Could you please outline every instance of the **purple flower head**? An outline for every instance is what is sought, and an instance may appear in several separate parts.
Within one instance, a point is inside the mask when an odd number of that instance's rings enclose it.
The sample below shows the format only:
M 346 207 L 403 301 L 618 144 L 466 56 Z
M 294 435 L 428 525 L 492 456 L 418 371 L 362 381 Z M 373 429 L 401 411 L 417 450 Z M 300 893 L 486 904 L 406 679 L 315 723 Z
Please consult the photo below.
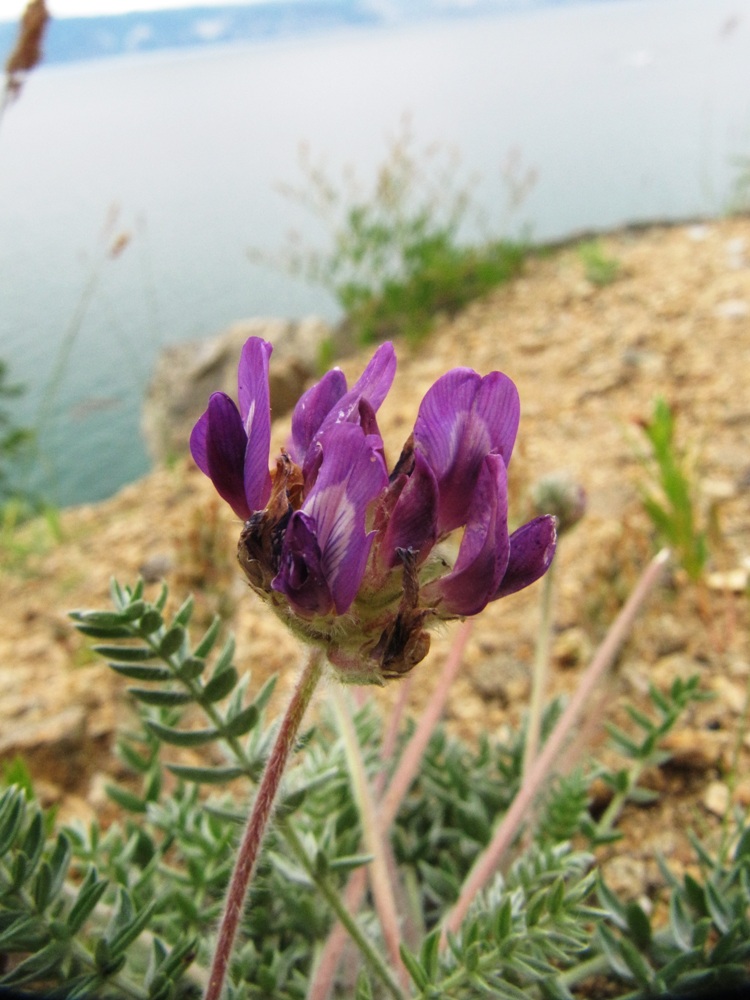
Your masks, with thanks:
M 394 379 L 396 360 L 392 344 L 381 345 L 351 390 L 342 372 L 334 368 L 300 398 L 293 412 L 290 442 L 269 473 L 271 423 L 268 378 L 271 344 L 252 337 L 243 348 L 239 369 L 239 407 L 223 393 L 214 393 L 189 442 L 195 461 L 244 523 L 238 547 L 239 561 L 253 589 L 303 638 L 323 647 L 342 680 L 377 683 L 408 671 L 426 655 L 430 644 L 427 629 L 438 622 L 477 614 L 490 602 L 530 585 L 548 569 L 556 548 L 555 518 L 545 514 L 508 534 L 507 469 L 518 429 L 520 409 L 517 390 L 509 378 L 498 371 L 482 377 L 469 368 L 454 369 L 438 380 L 424 396 L 412 434 L 389 478 L 376 414 Z M 450 558 L 441 543 L 458 533 L 456 558 Z

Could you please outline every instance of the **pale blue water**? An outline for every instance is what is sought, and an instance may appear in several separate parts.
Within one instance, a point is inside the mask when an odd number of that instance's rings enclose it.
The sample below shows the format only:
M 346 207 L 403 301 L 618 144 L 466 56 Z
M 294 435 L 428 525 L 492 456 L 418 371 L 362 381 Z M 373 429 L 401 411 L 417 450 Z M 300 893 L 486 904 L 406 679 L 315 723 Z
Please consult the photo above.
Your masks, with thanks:
M 40 69 L 6 115 L 0 133 L 0 354 L 30 390 L 16 415 L 33 422 L 41 414 L 44 485 L 62 505 L 104 497 L 148 468 L 138 429 L 140 397 L 158 348 L 167 342 L 213 334 L 238 318 L 256 315 L 337 315 L 325 293 L 248 262 L 248 246 L 275 247 L 288 229 L 304 227 L 304 215 L 273 192 L 276 181 L 297 181 L 297 145 L 306 139 L 334 170 L 347 161 L 366 175 L 384 155 L 384 136 L 396 134 L 402 113 L 410 113 L 418 145 L 437 140 L 459 148 L 465 174 L 480 174 L 475 196 L 492 227 L 529 225 L 536 240 L 633 221 L 721 213 L 729 202 L 736 173 L 731 158 L 750 153 L 750 0 L 616 0 L 481 19 L 275 42 L 196 53 L 178 53 Z M 500 167 L 514 147 L 538 174 L 538 183 L 510 223 L 503 213 L 506 197 Z M 129 230 L 133 241 L 116 260 L 104 259 L 101 234 L 113 204 L 120 212 L 109 234 Z M 62 352 L 70 330 L 75 330 L 68 358 Z M 75 320 L 83 298 L 89 300 L 80 323 Z M 63 358 L 63 375 L 56 380 L 55 364 Z

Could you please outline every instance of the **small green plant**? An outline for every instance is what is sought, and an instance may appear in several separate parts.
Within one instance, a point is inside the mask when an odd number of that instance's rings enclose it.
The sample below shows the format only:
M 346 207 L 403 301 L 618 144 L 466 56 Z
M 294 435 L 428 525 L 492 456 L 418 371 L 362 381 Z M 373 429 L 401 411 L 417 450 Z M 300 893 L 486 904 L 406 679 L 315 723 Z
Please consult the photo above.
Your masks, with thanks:
M 28 453 L 34 439 L 34 433 L 29 429 L 16 424 L 7 410 L 7 404 L 25 391 L 23 385 L 8 382 L 8 368 L 6 363 L 0 359 L 0 424 L 0 506 L 10 499 L 19 496 L 23 493 L 17 481 L 18 464 Z
M 651 459 L 658 487 L 658 492 L 643 491 L 644 507 L 661 540 L 672 548 L 691 580 L 698 580 L 703 572 L 708 556 L 706 533 L 698 529 L 694 486 L 690 480 L 684 456 L 678 450 L 675 439 L 675 423 L 673 413 L 666 400 L 660 397 L 656 401 L 651 419 L 642 426 L 651 448 Z
M 53 506 L 15 497 L 0 505 L 0 564 L 3 570 L 24 573 L 28 570 L 31 560 L 35 556 L 42 554 L 63 538 L 63 530 L 59 510 Z
M 729 212 L 736 214 L 747 213 L 750 209 L 750 155 L 734 156 L 733 163 L 735 170 L 735 175 L 732 187 L 732 191 L 729 201 Z
M 345 172 L 340 184 L 332 179 L 324 168 L 313 163 L 306 147 L 300 155 L 305 184 L 301 189 L 283 185 L 281 193 L 295 201 L 321 222 L 333 245 L 328 252 L 303 247 L 292 237 L 286 250 L 273 262 L 291 273 L 328 288 L 345 313 L 345 324 L 356 342 L 369 343 L 401 334 L 416 340 L 428 332 L 439 314 L 453 315 L 465 305 L 520 272 L 526 252 L 524 245 L 506 240 L 488 240 L 477 247 L 464 245 L 460 235 L 471 209 L 469 186 L 458 183 L 456 160 L 436 145 L 421 153 L 417 152 L 407 123 L 391 144 L 369 190 L 364 189 L 351 170 Z M 515 199 L 526 189 L 517 180 L 511 193 Z M 267 262 L 267 255 L 252 251 L 252 258 Z
M 607 255 L 598 240 L 591 240 L 580 244 L 578 248 L 578 255 L 584 267 L 585 275 L 588 281 L 597 286 L 602 287 L 612 283 L 618 278 L 621 272 L 621 264 L 616 258 Z

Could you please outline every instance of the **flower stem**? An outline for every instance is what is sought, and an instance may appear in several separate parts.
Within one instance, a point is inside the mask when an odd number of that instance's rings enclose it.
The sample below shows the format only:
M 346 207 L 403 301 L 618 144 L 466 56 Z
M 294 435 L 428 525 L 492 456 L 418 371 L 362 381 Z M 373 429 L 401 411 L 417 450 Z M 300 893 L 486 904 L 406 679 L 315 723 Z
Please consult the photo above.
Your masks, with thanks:
M 436 687 L 424 711 L 420 714 L 416 729 L 402 755 L 387 790 L 377 805 L 377 822 L 384 835 L 388 833 L 403 800 L 416 775 L 430 738 L 444 709 L 452 683 L 462 664 L 464 650 L 473 631 L 475 619 L 468 619 L 459 626 Z M 345 925 L 339 913 L 340 923 L 334 927 L 322 951 L 308 990 L 307 1000 L 327 1000 L 331 991 L 335 971 L 339 964 L 346 942 Z M 345 890 L 344 903 L 350 913 L 357 913 L 365 894 L 367 878 L 365 868 L 359 868 L 351 874 Z M 364 958 L 368 957 L 360 945 Z
M 399 919 L 385 833 L 379 827 L 375 802 L 369 783 L 356 732 L 344 694 L 340 689 L 334 689 L 333 705 L 344 746 L 352 783 L 352 790 L 359 810 L 366 849 L 372 854 L 370 883 L 386 946 L 390 959 L 404 987 L 408 988 L 409 978 L 400 956 Z
M 250 881 L 260 853 L 260 849 L 284 771 L 303 717 L 322 674 L 324 654 L 316 649 L 311 654 L 282 722 L 256 794 L 254 805 L 241 843 L 227 892 L 224 911 L 220 924 L 205 1000 L 220 1000 L 237 930 L 244 907 Z
M 542 581 L 541 610 L 541 619 L 534 660 L 532 683 L 532 692 L 529 710 L 522 773 L 525 777 L 529 772 L 538 752 L 545 695 L 547 686 L 552 612 L 553 578 L 556 563 L 554 559 Z
M 670 554 L 668 550 L 662 550 L 652 559 L 609 631 L 579 683 L 578 687 L 527 775 L 524 775 L 520 789 L 498 826 L 489 845 L 477 859 L 466 879 L 454 908 L 445 918 L 440 946 L 445 947 L 449 935 L 457 933 L 475 897 L 495 873 L 505 853 L 515 838 L 524 818 L 544 783 L 555 770 L 555 764 L 583 709 L 592 692 L 614 660 L 620 647 L 630 631 L 636 616 L 645 600 L 658 582 Z

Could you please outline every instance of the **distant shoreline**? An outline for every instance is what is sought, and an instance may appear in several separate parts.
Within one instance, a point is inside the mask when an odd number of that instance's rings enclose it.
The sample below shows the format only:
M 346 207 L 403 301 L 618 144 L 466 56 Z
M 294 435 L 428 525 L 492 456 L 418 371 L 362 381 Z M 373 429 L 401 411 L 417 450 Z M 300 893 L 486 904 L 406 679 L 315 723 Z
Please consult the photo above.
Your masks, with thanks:
M 530 12 L 552 7 L 623 2 L 619 0 L 479 0 L 470 7 L 457 4 L 454 8 L 437 0 L 423 0 L 419 4 L 409 0 L 394 0 L 386 12 L 377 11 L 364 0 L 304 0 L 269 0 L 256 4 L 215 6 L 187 5 L 183 8 L 91 16 L 52 18 L 45 37 L 43 65 L 50 66 L 172 51 L 206 50 L 244 43 L 259 43 L 316 36 L 340 29 L 384 29 L 431 21 L 464 20 Z M 10 51 L 15 41 L 18 22 L 0 20 L 0 53 Z

